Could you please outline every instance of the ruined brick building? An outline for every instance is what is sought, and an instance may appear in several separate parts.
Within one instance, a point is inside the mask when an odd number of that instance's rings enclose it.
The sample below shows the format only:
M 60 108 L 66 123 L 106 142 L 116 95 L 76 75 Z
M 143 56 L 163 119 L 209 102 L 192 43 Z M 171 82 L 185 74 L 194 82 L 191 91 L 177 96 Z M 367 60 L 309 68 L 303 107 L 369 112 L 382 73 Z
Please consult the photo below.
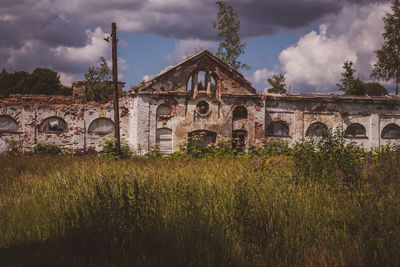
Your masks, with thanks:
M 272 137 L 286 140 L 292 142 L 308 135 L 319 135 L 322 129 L 341 127 L 345 130 L 347 137 L 368 148 L 383 145 L 389 141 L 394 142 L 400 141 L 400 96 L 381 96 L 377 97 L 363 96 L 323 95 L 275 95 L 258 93 L 240 73 L 232 69 L 207 51 L 201 51 L 138 87 L 132 88 L 127 96 L 120 98 L 120 113 L 121 137 L 130 143 L 142 155 L 158 144 L 162 152 L 169 153 L 176 151 L 196 133 L 203 133 L 201 141 L 205 144 L 211 143 L 222 137 L 239 138 L 243 143 Z M 33 144 L 40 141 L 56 144 L 66 149 L 81 153 L 90 153 L 101 149 L 103 137 L 114 130 L 112 103 L 101 105 L 94 103 L 81 104 L 78 91 L 74 97 L 17 95 L 0 100 L 0 151 L 7 151 L 7 139 L 20 140 L 24 151 L 31 151 Z

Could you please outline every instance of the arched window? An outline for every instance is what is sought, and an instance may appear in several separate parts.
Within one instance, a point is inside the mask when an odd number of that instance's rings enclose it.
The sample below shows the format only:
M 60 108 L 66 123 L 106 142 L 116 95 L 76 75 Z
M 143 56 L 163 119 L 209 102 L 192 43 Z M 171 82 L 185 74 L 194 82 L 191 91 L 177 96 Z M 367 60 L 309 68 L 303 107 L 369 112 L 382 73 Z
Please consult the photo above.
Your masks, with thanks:
M 315 122 L 310 125 L 307 130 L 306 133 L 307 136 L 321 136 L 323 132 L 327 130 L 327 126 L 324 124 L 320 122 Z
M 156 130 L 156 142 L 159 146 L 160 151 L 161 153 L 170 154 L 172 153 L 172 130 L 168 128 L 161 128 Z
M 112 120 L 108 118 L 97 118 L 91 123 L 88 129 L 88 132 L 91 133 L 106 134 L 113 133 L 115 129 L 115 128 L 114 124 Z
M 271 123 L 270 123 L 267 129 L 267 135 L 270 136 L 289 136 L 289 129 L 287 125 L 282 121 L 276 121 Z
M 382 131 L 381 137 L 384 139 L 400 139 L 400 127 L 397 125 L 393 123 L 385 126 Z
M 62 118 L 58 117 L 50 117 L 43 120 L 39 127 L 39 131 L 41 132 L 50 133 L 63 133 L 68 132 L 68 128 L 67 124 Z
M 198 90 L 201 91 L 206 91 L 207 89 L 207 84 L 206 77 L 207 75 L 205 71 L 199 71 L 198 74 Z
M 247 132 L 243 130 L 236 130 L 232 132 L 232 148 L 243 148 L 246 146 Z
M 347 137 L 354 138 L 366 138 L 366 130 L 363 125 L 362 125 L 358 123 L 351 123 L 347 128 L 345 132 L 345 136 Z
M 216 79 L 214 74 L 210 71 L 201 70 L 194 72 L 189 78 L 187 83 L 186 90 L 189 96 L 192 96 L 200 92 L 200 91 L 204 93 L 205 92 L 210 95 L 214 97 L 216 97 L 217 85 Z
M 17 121 L 11 117 L 7 115 L 0 115 L 0 132 L 17 132 L 19 127 Z
M 164 117 L 171 116 L 172 112 L 172 108 L 168 105 L 166 104 L 162 104 L 158 106 L 157 109 L 156 113 L 157 117 Z
M 203 147 L 209 145 L 207 144 L 212 144 L 216 142 L 216 138 L 217 134 L 214 132 L 203 130 L 198 130 L 190 132 L 189 131 L 188 136 L 189 146 L 198 146 Z
M 193 75 L 191 75 L 187 83 L 187 87 L 186 88 L 187 94 L 191 97 L 193 97 L 194 93 L 193 82 Z
M 210 75 L 210 85 L 209 83 L 210 89 L 209 87 L 210 92 L 213 97 L 216 97 L 217 85 L 216 80 L 213 75 Z
M 233 111 L 233 119 L 234 121 L 239 120 L 246 119 L 248 118 L 248 114 L 247 109 L 243 106 L 237 106 L 239 107 L 235 107 L 235 109 Z

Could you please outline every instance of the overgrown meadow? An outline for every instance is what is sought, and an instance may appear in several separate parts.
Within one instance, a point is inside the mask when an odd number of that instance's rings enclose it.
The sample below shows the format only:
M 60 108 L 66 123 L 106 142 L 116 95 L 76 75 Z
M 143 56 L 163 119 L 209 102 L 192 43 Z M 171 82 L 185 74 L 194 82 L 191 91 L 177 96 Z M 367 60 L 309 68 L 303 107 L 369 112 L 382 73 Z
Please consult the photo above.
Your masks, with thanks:
M 374 151 L 368 151 L 344 140 L 340 134 L 327 133 L 323 138 L 304 140 L 292 147 L 272 140 L 262 148 L 251 146 L 248 154 L 225 146 L 201 148 L 193 147 L 184 152 L 166 158 L 154 153 L 146 156 L 120 160 L 66 156 L 3 156 L 0 161 L 0 266 L 244 266 L 350 266 L 369 265 L 400 266 L 400 150 L 398 146 L 390 145 Z

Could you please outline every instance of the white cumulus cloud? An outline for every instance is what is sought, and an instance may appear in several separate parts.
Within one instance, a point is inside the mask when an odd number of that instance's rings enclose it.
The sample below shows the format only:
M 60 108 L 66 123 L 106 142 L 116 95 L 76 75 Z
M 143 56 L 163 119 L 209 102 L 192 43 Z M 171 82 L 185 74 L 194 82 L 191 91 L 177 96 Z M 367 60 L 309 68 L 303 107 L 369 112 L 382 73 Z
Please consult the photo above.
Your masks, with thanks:
M 253 87 L 259 88 L 263 88 L 264 91 L 269 88 L 270 88 L 270 86 L 267 80 L 267 79 L 272 77 L 274 75 L 278 75 L 278 72 L 274 71 L 270 71 L 266 68 L 261 68 L 263 69 L 259 69 L 255 70 L 252 74 L 247 74 L 246 73 L 245 78 L 251 82 Z
M 342 66 L 346 60 L 350 60 L 354 62 L 361 79 L 368 80 L 372 69 L 372 65 L 375 61 L 375 50 L 379 48 L 382 42 L 382 34 L 384 25 L 382 19 L 390 9 L 388 4 L 372 4 L 361 8 L 358 6 L 350 6 L 346 7 L 340 12 L 338 16 L 331 20 L 329 24 L 321 24 L 319 28 L 319 32 L 313 31 L 300 38 L 296 44 L 287 48 L 280 53 L 279 58 L 282 65 L 282 70 L 286 72 L 287 82 L 292 88 L 294 92 L 315 92 L 322 93 L 337 92 L 336 83 L 339 82 L 343 70 Z

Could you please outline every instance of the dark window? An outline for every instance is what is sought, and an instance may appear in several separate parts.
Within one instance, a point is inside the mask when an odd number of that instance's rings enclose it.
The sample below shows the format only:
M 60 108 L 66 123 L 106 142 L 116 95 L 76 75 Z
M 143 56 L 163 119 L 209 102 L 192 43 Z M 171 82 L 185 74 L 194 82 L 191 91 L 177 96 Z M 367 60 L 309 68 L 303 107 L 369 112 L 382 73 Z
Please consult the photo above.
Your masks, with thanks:
M 307 136 L 322 136 L 322 133 L 328 129 L 326 125 L 320 122 L 315 122 L 310 125 L 307 130 L 306 133 Z
M 246 147 L 247 132 L 242 130 L 236 130 L 232 132 L 232 148 L 237 148 L 244 149 L 245 145 Z
M 216 142 L 216 138 L 217 134 L 214 132 L 203 130 L 196 130 L 198 131 L 193 131 L 188 133 L 189 148 L 191 146 L 198 146 L 203 147 Z
M 5 115 L 1 115 L 0 118 L 0 132 L 17 132 L 19 127 L 17 122 L 12 117 Z
M 108 134 L 114 132 L 115 128 L 114 124 L 112 120 L 108 118 L 97 118 L 91 123 L 88 129 L 88 132 L 91 133 Z
M 43 120 L 43 121 L 39 127 L 39 131 L 41 132 L 52 133 L 60 133 L 67 132 L 68 130 L 67 124 L 62 118 L 56 117 L 50 117 Z
M 209 111 L 209 104 L 205 101 L 200 101 L 197 105 L 197 109 L 198 113 L 203 114 L 201 115 L 206 115 Z
M 233 119 L 234 121 L 237 120 L 247 119 L 248 117 L 248 113 L 246 108 L 242 106 L 240 106 L 236 107 L 233 111 Z
M 400 128 L 398 125 L 394 124 L 388 124 L 390 125 L 386 125 L 382 131 L 382 133 L 381 137 L 385 139 L 400 139 Z
M 358 123 L 351 123 L 347 128 L 345 132 L 346 137 L 355 138 L 366 138 L 366 132 L 365 127 Z
M 270 136 L 289 136 L 289 129 L 287 125 L 283 122 L 281 121 L 278 121 L 270 123 L 267 129 L 267 135 Z

